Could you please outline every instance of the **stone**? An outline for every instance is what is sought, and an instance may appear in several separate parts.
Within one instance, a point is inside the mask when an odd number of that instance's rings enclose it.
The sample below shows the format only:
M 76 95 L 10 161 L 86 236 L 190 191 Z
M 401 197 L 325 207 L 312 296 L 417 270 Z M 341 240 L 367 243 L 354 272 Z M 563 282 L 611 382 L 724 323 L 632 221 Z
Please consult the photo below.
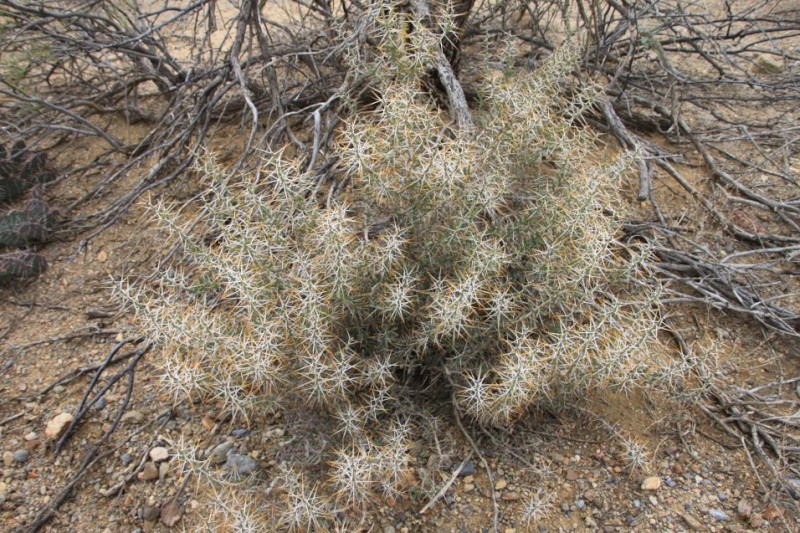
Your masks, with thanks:
M 155 463 L 147 461 L 144 466 L 143 470 L 137 474 L 137 479 L 144 481 L 152 481 L 158 479 L 159 475 L 158 468 Z
M 521 496 L 516 492 L 511 491 L 503 494 L 501 498 L 504 501 L 515 501 L 520 500 Z
M 471 483 L 466 483 L 463 488 L 463 491 L 466 493 L 472 492 L 475 488 L 475 485 Z
M 725 521 L 729 518 L 727 514 L 723 510 L 714 508 L 708 511 L 709 515 L 718 521 Z
M 30 454 L 29 454 L 28 450 L 18 450 L 14 452 L 13 453 L 13 457 L 15 462 L 18 463 L 25 463 L 28 459 Z
M 752 514 L 752 505 L 745 500 L 742 500 L 738 503 L 737 510 L 738 515 L 742 518 L 746 518 Z
M 495 490 L 502 490 L 507 487 L 507 481 L 502 479 L 499 479 L 495 484 Z
M 156 463 L 163 462 L 169 458 L 169 452 L 166 447 L 158 446 L 150 450 L 149 455 L 151 460 Z
M 161 480 L 165 479 L 168 475 L 170 470 L 169 463 L 167 462 L 161 462 L 163 463 L 159 463 L 158 468 L 159 473 L 158 477 L 160 481 Z
M 126 412 L 121 418 L 121 422 L 127 424 L 138 424 L 144 421 L 144 415 L 140 412 L 135 410 L 131 410 Z
M 641 490 L 645 490 L 650 491 L 657 490 L 662 486 L 662 481 L 660 477 L 655 476 L 651 476 L 644 479 L 641 485 Z
M 257 468 L 257 462 L 251 457 L 246 455 L 231 453 L 227 455 L 226 466 L 235 477 L 251 475 Z
M 208 461 L 213 464 L 220 464 L 226 461 L 228 454 L 232 451 L 234 447 L 232 443 L 226 441 L 216 446 L 210 453 L 208 457 Z
M 756 65 L 761 72 L 772 74 L 782 73 L 785 69 L 784 61 L 771 54 L 766 54 L 762 53 L 757 56 L 756 61 Z
M 566 474 L 566 479 L 569 481 L 576 481 L 578 478 L 578 473 L 574 470 L 568 470 Z
M 143 520 L 148 521 L 154 521 L 159 518 L 160 513 L 159 509 L 153 506 L 145 505 L 141 510 L 140 515 Z
M 122 465 L 127 465 L 131 463 L 133 461 L 133 457 L 128 453 L 123 453 L 120 457 L 120 461 L 124 464 Z
M 688 528 L 694 531 L 704 531 L 705 529 L 702 523 L 691 515 L 687 513 L 680 513 L 681 517 L 686 524 Z
M 168 502 L 161 508 L 160 517 L 161 521 L 168 527 L 172 527 L 176 525 L 181 518 L 184 512 L 184 508 L 183 505 L 173 500 Z
M 24 439 L 27 441 L 32 441 L 37 439 L 38 438 L 38 434 L 35 432 L 34 431 L 27 433 L 24 437 Z
M 59 437 L 70 423 L 72 422 L 74 418 L 72 414 L 68 413 L 61 413 L 50 420 L 47 424 L 45 430 L 45 435 L 51 439 L 55 439 Z
M 462 477 L 471 476 L 475 474 L 476 470 L 475 464 L 473 460 L 468 460 L 464 465 L 464 466 L 459 473 L 457 477 Z

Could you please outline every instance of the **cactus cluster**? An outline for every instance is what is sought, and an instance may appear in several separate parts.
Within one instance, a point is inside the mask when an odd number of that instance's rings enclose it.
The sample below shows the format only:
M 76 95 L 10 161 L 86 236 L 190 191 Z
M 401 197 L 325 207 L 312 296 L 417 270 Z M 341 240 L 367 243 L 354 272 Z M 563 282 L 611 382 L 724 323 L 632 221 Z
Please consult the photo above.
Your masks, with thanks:
M 55 175 L 47 166 L 47 157 L 45 153 L 30 151 L 23 141 L 16 141 L 9 150 L 0 143 L 0 204 L 7 204 L 21 198 L 28 192 L 29 198 L 21 209 L 13 209 L 0 214 L 0 247 L 20 249 L 32 245 L 46 242 L 55 223 L 55 213 L 41 197 L 41 186 L 53 180 Z M 0 253 L 0 286 L 17 280 L 34 278 L 45 270 L 46 262 L 43 256 L 34 252 L 18 250 Z

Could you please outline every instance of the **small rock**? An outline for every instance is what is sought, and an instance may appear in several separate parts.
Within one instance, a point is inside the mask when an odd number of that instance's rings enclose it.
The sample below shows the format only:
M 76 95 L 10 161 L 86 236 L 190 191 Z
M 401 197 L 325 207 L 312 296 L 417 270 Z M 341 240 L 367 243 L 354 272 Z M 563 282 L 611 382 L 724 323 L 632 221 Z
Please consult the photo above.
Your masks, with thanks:
M 144 466 L 143 470 L 137 474 L 137 479 L 144 481 L 150 481 L 158 479 L 159 475 L 158 467 L 152 462 L 147 462 Z
M 146 505 L 141 509 L 140 515 L 143 520 L 148 521 L 153 521 L 157 520 L 160 514 L 160 510 L 157 507 Z
M 708 512 L 710 516 L 712 516 L 715 520 L 720 521 L 725 521 L 729 518 L 727 514 L 723 510 L 717 509 L 710 509 Z
M 13 455 L 14 461 L 18 463 L 24 463 L 28 460 L 29 456 L 29 452 L 26 450 L 18 450 L 13 453 Z
M 123 453 L 120 457 L 120 461 L 124 464 L 122 465 L 127 465 L 131 463 L 133 461 L 133 457 L 128 453 Z
M 101 397 L 95 404 L 95 407 L 97 410 L 101 410 L 105 408 L 107 404 L 107 401 L 105 397 Z
M 657 490 L 661 487 L 662 481 L 660 477 L 655 476 L 651 476 L 644 479 L 641 485 L 641 490 L 646 490 L 650 491 Z
M 690 529 L 694 531 L 701 531 L 706 530 L 702 523 L 691 515 L 687 513 L 680 513 L 681 517 L 688 527 Z
M 507 487 L 507 481 L 502 479 L 499 479 L 495 484 L 495 490 L 501 490 Z
M 566 479 L 569 481 L 576 481 L 578 478 L 578 473 L 574 470 L 568 470 L 566 474 Z
M 37 439 L 38 438 L 38 434 L 34 431 L 32 431 L 25 435 L 24 438 L 27 441 L 32 441 Z
M 73 420 L 73 415 L 69 413 L 61 413 L 48 422 L 45 429 L 45 435 L 51 439 L 55 439 L 61 435 L 61 434 Z
M 170 501 L 161 508 L 160 517 L 161 521 L 168 527 L 173 527 L 181 518 L 185 508 L 179 503 L 174 501 Z
M 582 499 L 578 499 L 577 501 L 576 499 L 575 505 L 577 509 L 582 510 L 584 509 L 586 505 L 584 500 Z
M 501 498 L 504 501 L 516 501 L 520 499 L 520 495 L 516 492 L 511 491 L 511 492 L 504 493 Z
M 13 466 L 14 462 L 14 455 L 13 453 L 9 451 L 5 451 L 3 454 L 3 461 L 6 467 L 9 467 Z
M 257 468 L 257 462 L 250 456 L 233 453 L 227 455 L 226 466 L 235 476 L 246 476 L 252 474 Z
M 476 470 L 474 461 L 470 460 L 464 464 L 464 466 L 457 476 L 464 477 L 474 475 Z
M 233 447 L 232 443 L 226 441 L 216 446 L 211 452 L 208 457 L 208 461 L 214 464 L 220 464 L 226 461 L 228 454 L 232 451 Z
M 132 425 L 141 423 L 144 419 L 144 415 L 140 412 L 135 410 L 131 410 L 126 412 L 121 418 L 121 422 Z
M 463 488 L 463 491 L 466 493 L 471 492 L 475 489 L 475 485 L 471 483 L 466 483 Z
M 390 525 L 388 526 L 387 526 L 383 529 L 383 533 L 396 533 L 396 529 L 392 526 Z
M 785 69 L 785 65 L 782 59 L 777 59 L 774 55 L 768 54 L 759 54 L 756 60 L 756 65 L 761 72 L 775 74 L 783 72 Z
M 737 508 L 737 512 L 740 517 L 745 518 L 751 515 L 752 511 L 752 505 L 745 500 L 739 502 Z
M 239 438 L 239 437 L 243 437 L 249 434 L 250 430 L 245 428 L 236 428 L 238 429 L 233 429 L 230 433 L 231 436 Z
M 671 488 L 673 488 L 678 484 L 669 476 L 664 479 L 665 486 L 666 485 Z
M 169 452 L 166 447 L 158 446 L 150 450 L 149 455 L 152 461 L 158 463 L 167 460 L 169 457 Z

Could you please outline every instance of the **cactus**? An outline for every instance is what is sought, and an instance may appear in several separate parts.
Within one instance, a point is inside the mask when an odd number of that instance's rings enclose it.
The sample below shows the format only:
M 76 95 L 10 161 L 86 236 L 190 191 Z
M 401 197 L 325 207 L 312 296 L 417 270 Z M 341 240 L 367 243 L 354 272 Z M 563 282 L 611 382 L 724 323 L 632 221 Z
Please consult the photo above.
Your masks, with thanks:
M 16 280 L 35 278 L 47 269 L 47 265 L 45 258 L 41 255 L 29 252 L 19 251 L 0 255 L 0 285 Z
M 17 141 L 9 154 L 4 146 L 0 145 L 0 203 L 9 202 L 21 197 L 27 190 L 37 184 L 43 184 L 51 181 L 55 178 L 55 174 L 46 168 L 47 164 L 47 157 L 45 153 L 31 153 L 22 141 Z
M 5 246 L 20 247 L 35 242 L 45 242 L 55 222 L 55 214 L 43 200 L 37 198 L 33 198 L 27 202 L 24 210 L 11 211 L 0 217 L 0 245 Z

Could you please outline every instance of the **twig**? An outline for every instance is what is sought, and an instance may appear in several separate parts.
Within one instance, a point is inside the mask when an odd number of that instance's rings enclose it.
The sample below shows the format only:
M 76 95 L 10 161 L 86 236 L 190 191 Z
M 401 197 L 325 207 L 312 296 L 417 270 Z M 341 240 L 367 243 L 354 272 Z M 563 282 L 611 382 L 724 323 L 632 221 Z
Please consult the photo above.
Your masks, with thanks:
M 439 500 L 443 497 L 455 481 L 467 463 L 473 457 L 474 449 L 464 458 L 459 466 L 452 474 L 448 481 L 438 492 L 419 512 L 419 514 L 423 514 L 431 508 Z

